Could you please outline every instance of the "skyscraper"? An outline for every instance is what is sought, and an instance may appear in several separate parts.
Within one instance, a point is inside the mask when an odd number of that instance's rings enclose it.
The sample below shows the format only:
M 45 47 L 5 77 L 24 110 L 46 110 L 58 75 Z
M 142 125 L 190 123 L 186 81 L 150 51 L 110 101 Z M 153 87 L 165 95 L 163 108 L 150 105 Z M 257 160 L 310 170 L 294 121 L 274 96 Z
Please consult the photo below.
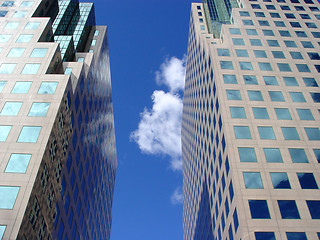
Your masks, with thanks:
M 113 112 L 107 34 L 106 26 L 95 26 L 94 7 L 92 3 L 80 3 L 75 0 L 16 0 L 0 2 L 0 130 L 0 239 L 109 239 L 112 219 L 111 212 L 117 161 L 116 157 Z
M 198 3 L 192 4 L 190 24 L 182 126 L 183 185 L 184 205 L 183 215 L 184 231 L 184 239 L 234 239 L 267 240 L 320 239 L 320 96 L 320 54 L 320 4 L 315 0 L 247 0 L 237 1 L 238 7 L 233 8 L 228 23 L 221 25 L 217 35 L 213 34 L 213 26 L 207 23 L 215 20 L 214 12 L 222 11 L 215 0 L 208 0 L 204 4 Z M 224 6 L 230 1 L 218 1 Z M 215 11 L 210 10 L 211 6 L 215 7 Z

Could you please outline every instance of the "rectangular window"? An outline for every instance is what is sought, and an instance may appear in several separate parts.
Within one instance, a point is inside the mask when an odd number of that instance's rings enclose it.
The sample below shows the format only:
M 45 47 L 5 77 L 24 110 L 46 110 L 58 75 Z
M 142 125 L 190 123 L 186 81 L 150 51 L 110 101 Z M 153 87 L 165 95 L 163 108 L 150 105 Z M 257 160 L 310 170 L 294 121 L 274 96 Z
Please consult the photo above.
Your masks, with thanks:
M 258 82 L 256 76 L 252 75 L 243 75 L 243 78 L 246 85 L 258 85 Z
M 280 46 L 277 40 L 267 40 L 268 45 L 271 47 L 280 47 Z
M 291 189 L 291 186 L 288 178 L 287 173 L 283 172 L 271 172 L 270 175 L 274 189 Z
M 315 120 L 310 109 L 297 109 L 297 112 L 299 116 L 300 120 Z
M 305 233 L 303 232 L 286 232 L 287 239 L 290 240 L 296 240 L 294 239 L 303 240 L 308 240 Z
M 243 176 L 246 188 L 249 189 L 264 189 L 261 177 L 259 172 L 243 172 Z
M 0 74 L 12 74 L 12 73 L 14 70 L 16 66 L 16 64 L 12 63 L 3 63 L 2 65 L 1 63 L 0 70 Z
M 18 57 L 18 58 L 22 57 L 23 54 L 25 50 L 25 48 L 11 48 L 10 52 L 8 53 L 7 57 Z
M 263 101 L 263 97 L 261 93 L 261 91 L 251 90 L 246 91 L 248 92 L 249 100 L 252 101 Z
M 258 39 L 249 39 L 249 40 L 251 44 L 251 46 L 262 46 L 262 42 Z
M 226 90 L 228 100 L 242 100 L 242 98 L 239 90 Z
M 275 140 L 276 138 L 272 127 L 262 126 L 258 126 L 258 130 L 259 134 L 261 140 Z
M 238 147 L 238 151 L 240 160 L 240 162 L 257 162 L 257 160 L 254 148 L 242 147 Z
M 304 128 L 308 138 L 311 141 L 319 141 L 320 139 L 320 132 L 319 128 L 310 128 L 306 127 Z
M 40 24 L 40 22 L 28 22 L 25 27 L 24 29 L 29 30 L 35 30 L 39 28 Z
M 13 153 L 15 154 L 11 154 L 8 164 L 5 170 L 5 172 L 10 173 L 25 173 L 29 164 L 31 158 L 31 154 L 19 154 Z
M 21 73 L 22 74 L 37 74 L 37 73 L 39 69 L 41 64 L 28 63 L 26 64 L 25 65 Z
M 300 219 L 300 215 L 297 207 L 296 204 L 295 200 L 278 200 L 278 204 L 280 211 L 282 219 Z
M 20 34 L 17 40 L 15 41 L 18 43 L 26 43 L 30 42 L 33 36 L 33 34 Z
M 19 112 L 22 105 L 22 102 L 6 102 L 4 106 L 1 111 L 0 115 L 3 116 L 17 116 Z
M 252 108 L 255 119 L 269 119 L 269 116 L 266 108 L 256 107 L 254 107 Z
M 277 86 L 279 85 L 277 80 L 275 76 L 263 76 L 265 84 L 268 85 L 272 85 Z
M 231 117 L 234 118 L 246 119 L 246 115 L 245 112 L 244 107 L 230 107 L 230 109 Z
M 304 149 L 294 148 L 289 148 L 289 152 L 291 157 L 292 162 L 295 163 L 307 163 L 309 162 L 305 152 Z
M 226 69 L 233 70 L 234 68 L 233 69 L 233 65 L 232 61 L 220 61 L 221 70 L 222 69 Z
M 264 152 L 266 160 L 269 163 L 282 163 L 283 161 L 280 150 L 277 148 L 264 148 Z
M 297 173 L 297 176 L 299 180 L 301 188 L 304 189 L 318 189 L 318 185 L 314 177 L 313 173 Z
M 285 102 L 285 100 L 281 91 L 268 91 L 271 101 L 276 102 Z
M 18 138 L 17 142 L 32 143 L 36 143 L 38 139 L 41 129 L 41 127 L 33 126 L 23 126 L 23 127 Z
M 277 63 L 277 64 L 279 71 L 284 72 L 292 72 L 292 71 L 289 64 L 287 63 Z
M 235 75 L 223 74 L 224 83 L 227 84 L 237 84 L 237 80 Z
M 283 135 L 284 139 L 287 140 L 300 140 L 300 138 L 297 131 L 295 127 L 281 127 L 281 128 Z
M 219 49 L 217 49 L 218 55 L 219 56 L 230 56 L 230 53 L 228 49 L 217 48 Z
M 285 40 L 284 42 L 287 48 L 288 47 L 297 48 L 297 46 L 294 41 Z
M 50 105 L 50 103 L 42 102 L 35 102 L 37 103 L 33 103 L 29 112 L 28 116 L 46 117 L 44 116 L 46 116 Z
M 0 186 L 0 197 L 1 195 L 0 202 L 0 209 L 13 209 L 20 187 L 10 186 Z
M 12 127 L 13 126 L 8 126 L 0 125 L 0 142 L 5 142 L 7 138 Z
M 237 57 L 249 57 L 247 50 L 237 49 L 236 50 Z
M 285 59 L 285 56 L 283 52 L 281 51 L 272 51 L 273 57 L 276 58 L 281 59 Z
M 297 82 L 295 77 L 283 77 L 284 81 L 286 86 L 298 86 L 298 82 Z
M 48 48 L 34 48 L 30 56 L 32 58 L 41 58 L 45 57 L 45 56 L 47 52 Z
M 241 38 L 232 38 L 232 41 L 234 45 L 238 45 L 243 46 L 245 45 L 244 40 Z
M 294 59 L 303 59 L 303 57 L 301 53 L 299 52 L 290 52 L 290 54 L 293 60 Z
M 261 71 L 272 71 L 272 67 L 271 67 L 270 63 L 266 62 L 258 62 L 259 67 Z
M 251 214 L 252 219 L 270 219 L 270 215 L 268 207 L 267 202 L 266 200 L 248 200 Z
M 236 139 L 249 139 L 253 138 L 251 136 L 250 130 L 248 126 L 234 126 L 234 131 Z
M 320 201 L 316 200 L 307 200 L 306 202 L 312 219 L 320 219 Z M 318 233 L 318 238 L 320 237 L 320 233 Z
M 304 97 L 302 92 L 289 92 L 290 95 L 293 102 L 306 102 L 305 98 Z
M 8 22 L 4 28 L 4 29 L 9 30 L 13 30 L 17 29 L 20 23 L 21 22 Z
M 263 50 L 254 50 L 255 57 L 258 58 L 267 58 L 266 52 Z
M 253 66 L 252 66 L 251 62 L 239 62 L 240 68 L 242 70 L 253 70 Z

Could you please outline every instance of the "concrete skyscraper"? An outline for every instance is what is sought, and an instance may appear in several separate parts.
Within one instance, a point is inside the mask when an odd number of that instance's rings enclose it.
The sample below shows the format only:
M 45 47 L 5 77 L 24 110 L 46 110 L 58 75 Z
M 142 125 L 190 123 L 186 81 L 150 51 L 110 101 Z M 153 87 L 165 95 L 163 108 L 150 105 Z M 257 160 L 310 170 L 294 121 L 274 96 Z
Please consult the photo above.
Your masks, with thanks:
M 192 3 L 190 23 L 182 125 L 183 189 L 183 215 L 184 239 L 208 239 L 293 240 L 320 239 L 320 87 L 320 4 L 315 0 L 255 0 L 223 1 L 207 0 L 202 3 Z M 233 7 L 231 12 L 226 6 Z
M 0 162 L 0 239 L 109 239 L 112 219 L 111 212 L 117 163 L 116 155 L 107 33 L 106 26 L 95 26 L 94 7 L 92 3 L 80 3 L 76 0 L 13 0 L 0 2 Z

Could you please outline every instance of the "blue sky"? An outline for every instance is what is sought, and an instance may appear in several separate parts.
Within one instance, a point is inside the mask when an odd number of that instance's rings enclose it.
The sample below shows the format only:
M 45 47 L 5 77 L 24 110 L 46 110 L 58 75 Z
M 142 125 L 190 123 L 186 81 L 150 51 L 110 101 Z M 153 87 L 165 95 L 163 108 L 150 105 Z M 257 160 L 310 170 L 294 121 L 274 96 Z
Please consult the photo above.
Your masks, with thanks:
M 113 220 L 111 236 L 111 240 L 145 240 L 158 240 L 182 239 L 182 207 L 180 194 L 176 194 L 177 199 L 173 197 L 174 193 L 180 193 L 182 185 L 182 171 L 177 169 L 181 168 L 179 145 L 177 141 L 177 127 L 181 113 L 183 58 L 187 51 L 188 30 L 191 0 L 95 0 L 96 20 L 98 25 L 107 25 L 111 65 L 112 85 L 117 148 L 118 165 L 113 206 Z

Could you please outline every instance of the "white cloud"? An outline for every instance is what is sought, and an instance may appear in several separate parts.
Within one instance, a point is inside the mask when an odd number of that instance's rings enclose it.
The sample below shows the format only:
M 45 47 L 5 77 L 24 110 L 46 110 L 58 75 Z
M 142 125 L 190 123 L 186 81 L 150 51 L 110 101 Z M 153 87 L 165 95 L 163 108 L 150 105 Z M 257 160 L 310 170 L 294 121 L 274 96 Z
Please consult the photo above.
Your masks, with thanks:
M 180 187 L 176 189 L 173 194 L 172 194 L 170 199 L 172 204 L 183 204 L 183 194 L 181 189 Z
M 153 105 L 151 109 L 145 109 L 141 114 L 141 120 L 136 130 L 131 133 L 130 138 L 136 142 L 143 153 L 150 154 L 155 154 L 168 155 L 170 158 L 170 165 L 173 170 L 182 170 L 181 149 L 181 130 L 182 108 L 182 99 L 179 94 L 179 91 L 183 90 L 184 86 L 185 68 L 185 59 L 181 60 L 173 57 L 169 60 L 167 59 L 160 67 L 160 71 L 156 72 L 156 81 L 169 87 L 170 92 L 165 92 L 162 90 L 155 90 L 152 95 Z

